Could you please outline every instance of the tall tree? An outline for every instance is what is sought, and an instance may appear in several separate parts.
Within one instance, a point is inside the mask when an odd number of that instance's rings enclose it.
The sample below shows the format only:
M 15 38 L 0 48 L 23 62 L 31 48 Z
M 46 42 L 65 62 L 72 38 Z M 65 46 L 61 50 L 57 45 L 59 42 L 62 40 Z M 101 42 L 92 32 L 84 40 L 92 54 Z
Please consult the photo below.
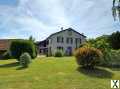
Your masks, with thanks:
M 115 20 L 119 19 L 120 22 L 120 20 L 120 0 L 113 0 L 113 2 L 112 13 L 114 20 Z
M 120 32 L 118 31 L 113 33 L 112 33 L 109 38 L 109 40 L 110 44 L 113 49 L 120 49 Z
M 32 34 L 29 38 L 30 41 L 35 42 L 35 38 L 33 38 Z

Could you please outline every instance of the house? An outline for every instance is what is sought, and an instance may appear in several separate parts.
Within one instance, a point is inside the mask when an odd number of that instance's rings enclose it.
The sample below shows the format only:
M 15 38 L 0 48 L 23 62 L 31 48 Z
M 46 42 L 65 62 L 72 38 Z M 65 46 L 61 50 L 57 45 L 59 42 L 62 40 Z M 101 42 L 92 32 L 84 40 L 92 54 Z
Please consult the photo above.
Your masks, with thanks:
M 16 39 L 0 39 L 0 58 L 1 58 L 3 54 L 7 51 L 8 51 L 8 50 L 10 47 L 10 45 L 13 40 L 18 40 Z
M 5 39 L 0 39 L 0 59 L 3 58 L 3 54 L 8 50 L 11 42 L 9 41 L 11 40 Z
M 78 32 L 71 28 L 69 28 L 64 30 L 62 29 L 61 31 L 51 34 L 49 37 L 42 41 L 38 42 L 37 43 L 38 50 L 39 54 L 43 54 L 54 55 L 57 50 L 61 50 L 67 55 L 71 55 L 75 49 L 79 48 L 81 44 L 82 45 L 86 40 L 86 36 L 85 36 L 82 34 Z
M 9 49 L 10 41 L 11 40 L 5 39 L 0 39 L 0 52 L 4 52 L 8 50 Z

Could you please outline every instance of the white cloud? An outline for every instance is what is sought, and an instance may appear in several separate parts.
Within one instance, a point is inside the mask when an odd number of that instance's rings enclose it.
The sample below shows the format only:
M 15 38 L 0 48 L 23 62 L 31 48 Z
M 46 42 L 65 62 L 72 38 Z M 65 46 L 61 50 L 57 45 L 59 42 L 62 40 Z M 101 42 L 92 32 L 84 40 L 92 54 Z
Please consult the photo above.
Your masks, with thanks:
M 60 26 L 68 26 L 69 24 L 69 22 L 64 12 L 64 8 L 62 8 L 61 4 L 60 6 L 58 0 L 50 0 L 52 1 L 47 0 L 43 1 L 44 0 L 20 0 L 20 2 L 17 7 L 13 8 L 14 7 L 4 7 L 5 11 L 3 10 L 1 17 L 3 17 L 3 21 L 1 26 L 0 27 L 2 29 L 6 29 L 10 32 L 8 33 L 14 32 L 14 34 L 12 35 L 19 36 L 17 35 L 22 35 L 24 37 L 23 35 L 27 36 L 32 34 L 33 35 L 38 39 L 36 40 L 40 40 L 44 37 L 44 38 L 48 36 L 51 33 L 57 31 L 57 28 Z M 22 34 L 25 32 L 30 33 L 28 34 Z M 44 35 L 47 34 L 46 36 Z M 38 36 L 39 34 L 40 36 Z M 43 37 L 41 38 L 39 37 Z
M 0 30 L 5 29 L 5 32 L 1 31 L 2 36 L 0 37 L 6 37 L 6 34 L 7 34 L 7 37 L 21 37 L 28 38 L 28 36 L 32 35 L 38 40 L 42 40 L 52 33 L 53 33 L 59 30 L 60 27 L 62 26 L 66 28 L 71 26 L 72 27 L 79 31 L 79 32 L 84 33 L 89 37 L 94 37 L 105 33 L 109 33 L 114 30 L 119 30 L 117 26 L 114 22 L 112 17 L 111 12 L 112 1 L 106 0 L 68 0 L 70 1 L 66 0 L 20 0 L 19 4 L 15 7 L 7 6 L 0 6 Z M 4 33 L 7 32 L 9 33 Z

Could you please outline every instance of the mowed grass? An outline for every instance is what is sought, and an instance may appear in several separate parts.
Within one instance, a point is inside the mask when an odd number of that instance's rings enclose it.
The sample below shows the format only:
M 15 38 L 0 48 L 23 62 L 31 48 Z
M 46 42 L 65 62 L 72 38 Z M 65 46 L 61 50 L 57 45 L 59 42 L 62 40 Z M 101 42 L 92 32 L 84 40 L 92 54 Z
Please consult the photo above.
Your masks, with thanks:
M 92 72 L 88 70 L 87 71 L 81 68 L 79 68 L 75 61 L 75 58 L 73 57 L 53 58 L 55 57 L 40 57 L 33 60 L 29 67 L 30 68 L 22 69 L 19 67 L 19 63 L 15 62 L 17 61 L 13 59 L 7 60 L 0 60 L 0 89 L 110 89 L 110 80 L 113 79 L 119 80 L 120 78 L 120 71 L 118 70 L 113 70 L 106 68 L 100 68 L 93 71 Z

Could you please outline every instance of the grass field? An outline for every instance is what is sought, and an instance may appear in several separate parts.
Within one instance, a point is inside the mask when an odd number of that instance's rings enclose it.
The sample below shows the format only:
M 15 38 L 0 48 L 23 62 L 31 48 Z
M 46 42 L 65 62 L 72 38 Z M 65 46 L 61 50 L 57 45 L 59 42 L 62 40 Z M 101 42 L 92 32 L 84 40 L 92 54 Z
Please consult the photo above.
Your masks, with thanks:
M 93 71 L 85 70 L 77 66 L 74 57 L 66 57 L 60 58 L 48 57 L 40 57 L 36 59 L 30 64 L 29 68 L 25 69 L 21 69 L 16 61 L 17 60 L 0 60 L 0 89 L 110 89 L 110 81 L 111 79 L 115 79 L 120 80 L 120 70 L 118 69 L 114 70 L 116 69 L 100 68 L 98 68 Z

